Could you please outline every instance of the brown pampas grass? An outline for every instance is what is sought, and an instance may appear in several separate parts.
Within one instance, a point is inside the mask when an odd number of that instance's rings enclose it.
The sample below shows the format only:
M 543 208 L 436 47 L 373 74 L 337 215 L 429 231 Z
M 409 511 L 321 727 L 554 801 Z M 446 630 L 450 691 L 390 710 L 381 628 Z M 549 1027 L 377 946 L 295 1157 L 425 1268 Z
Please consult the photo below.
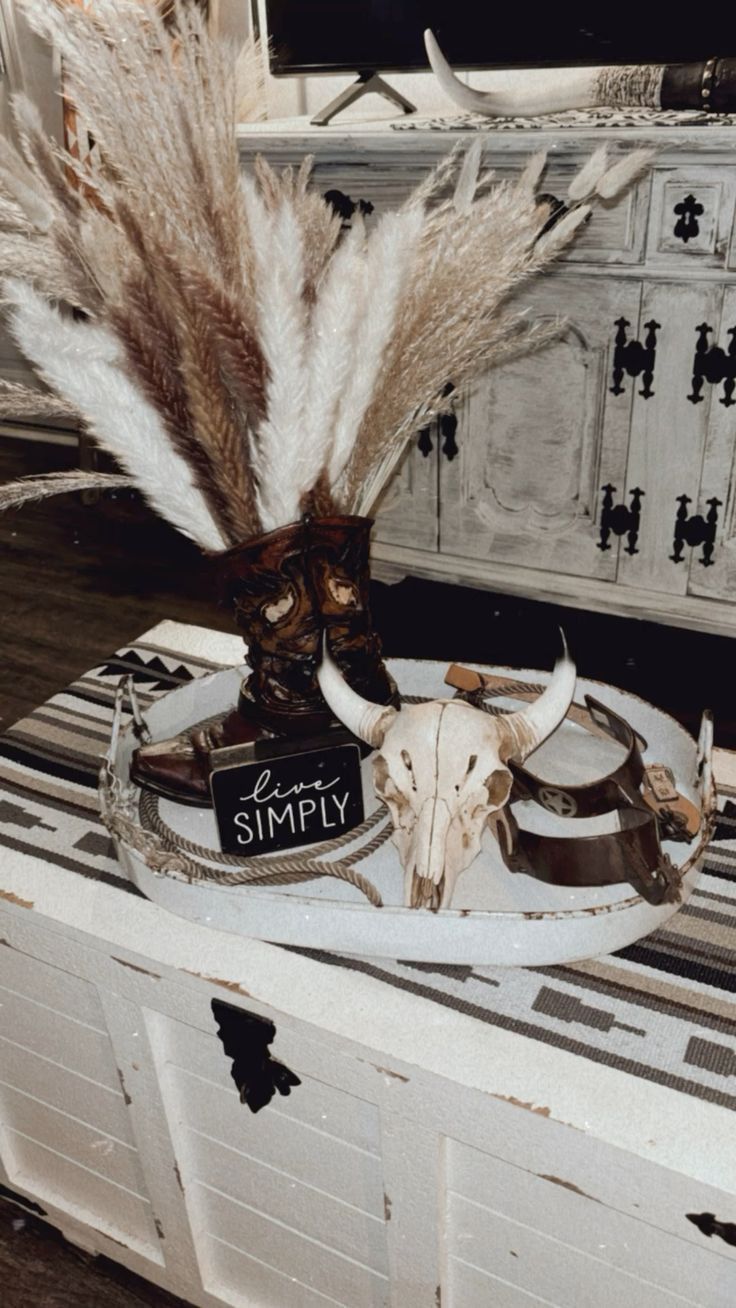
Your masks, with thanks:
M 21 97 L 14 104 L 17 146 L 0 140 L 0 264 L 10 328 L 40 374 L 64 412 L 77 413 L 101 446 L 114 455 L 158 512 L 214 553 L 309 513 L 370 513 L 414 433 L 460 398 L 462 385 L 487 366 L 548 341 L 555 325 L 530 325 L 513 306 L 514 291 L 559 256 L 601 198 L 608 200 L 633 183 L 650 158 L 640 150 L 614 161 L 598 150 L 570 186 L 567 211 L 551 226 L 549 208 L 536 194 L 546 160 L 533 155 L 517 183 L 499 183 L 483 166 L 483 140 L 452 151 L 395 212 L 355 218 L 350 231 L 311 185 L 311 159 L 277 174 L 262 158 L 246 169 L 239 158 L 235 123 L 259 114 L 263 102 L 260 53 L 252 42 L 239 53 L 210 35 L 203 12 L 182 0 L 170 0 L 166 20 L 150 0 L 90 0 L 89 6 L 69 6 L 62 0 L 19 0 L 32 25 L 55 45 L 64 62 L 67 93 L 96 146 L 84 163 L 45 137 L 33 106 Z M 0 390 L 0 415 L 29 413 L 30 396 Z

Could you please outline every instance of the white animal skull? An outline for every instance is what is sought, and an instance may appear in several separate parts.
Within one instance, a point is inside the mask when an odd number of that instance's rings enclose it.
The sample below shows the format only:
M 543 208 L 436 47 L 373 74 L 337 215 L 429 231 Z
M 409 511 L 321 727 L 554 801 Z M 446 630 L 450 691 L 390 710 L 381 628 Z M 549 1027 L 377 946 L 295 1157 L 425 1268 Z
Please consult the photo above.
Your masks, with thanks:
M 494 717 L 459 700 L 442 699 L 396 709 L 368 702 L 351 689 L 326 651 L 318 675 L 322 693 L 335 715 L 357 736 L 378 750 L 373 760 L 374 785 L 379 796 L 387 803 L 394 825 L 394 838 L 404 870 L 406 906 L 442 909 L 450 905 L 457 878 L 478 854 L 486 820 L 505 806 L 513 784 L 508 762 L 511 758 L 521 762 L 560 726 L 572 702 L 577 674 L 566 648 L 547 688 L 529 708 L 503 716 Z

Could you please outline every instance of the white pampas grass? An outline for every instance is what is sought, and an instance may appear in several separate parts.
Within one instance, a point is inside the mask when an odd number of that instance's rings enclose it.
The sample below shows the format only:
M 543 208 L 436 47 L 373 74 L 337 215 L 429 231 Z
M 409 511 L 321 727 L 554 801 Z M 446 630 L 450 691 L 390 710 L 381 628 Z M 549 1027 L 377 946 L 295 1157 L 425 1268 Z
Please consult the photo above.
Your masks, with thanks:
M 76 410 L 59 396 L 48 392 L 32 389 L 21 384 L 2 379 L 0 383 L 0 419 L 6 418 L 17 421 L 29 418 L 66 418 L 77 421 L 79 416 Z
M 258 430 L 257 441 L 259 476 L 258 502 L 263 524 L 266 531 L 292 521 L 299 516 L 299 489 L 305 477 L 302 468 L 301 429 L 307 388 L 306 357 L 307 306 L 305 300 L 305 273 L 302 235 L 293 210 L 286 204 L 279 205 L 270 224 L 263 203 L 256 203 L 251 187 L 246 189 L 258 276 L 258 324 L 264 359 L 269 373 L 266 391 L 267 417 Z
M 468 214 L 475 196 L 479 174 L 484 140 L 478 135 L 465 154 L 458 178 L 453 199 L 454 207 L 459 214 Z
M 590 205 L 581 205 L 566 214 L 546 233 L 539 240 L 537 244 L 537 251 L 538 257 L 543 258 L 551 257 L 557 251 L 565 247 L 572 238 L 579 227 L 590 218 L 592 210 Z
M 54 219 L 54 209 L 45 196 L 40 193 L 34 176 L 15 149 L 4 138 L 0 137 L 0 184 L 6 196 L 11 199 L 33 227 L 40 231 L 47 231 Z
M 369 402 L 377 385 L 382 360 L 392 334 L 402 293 L 412 275 L 414 257 L 424 222 L 424 209 L 413 208 L 407 212 L 381 215 L 366 250 L 364 275 L 366 288 L 361 319 L 354 337 L 355 360 L 339 405 L 331 442 L 328 469 L 330 485 L 337 485 L 351 454 Z
M 30 287 L 14 279 L 6 279 L 3 288 L 5 301 L 13 306 L 8 318 L 11 330 L 21 349 L 32 360 L 42 378 L 65 398 L 82 416 L 97 441 L 123 465 L 156 511 L 207 550 L 222 550 L 226 545 L 193 481 L 191 469 L 166 438 L 159 416 L 120 369 L 120 346 L 107 329 L 67 319 Z
M 447 380 L 457 388 L 491 364 L 545 340 L 549 329 L 528 324 L 508 303 L 517 287 L 560 255 L 599 201 L 612 200 L 649 165 L 650 151 L 636 151 L 612 164 L 602 146 L 569 184 L 568 209 L 557 221 L 537 193 L 545 165 L 545 153 L 532 154 L 516 184 L 482 170 L 484 139 L 455 147 L 394 212 L 354 219 L 350 231 L 310 183 L 311 160 L 277 174 L 262 158 L 243 169 L 234 130 L 238 116 L 257 117 L 263 108 L 261 54 L 253 44 L 241 55 L 209 35 L 205 13 L 187 0 L 169 0 L 170 27 L 152 0 L 98 0 L 82 6 L 55 0 L 21 0 L 32 25 L 56 46 L 65 70 L 65 93 L 97 145 L 88 159 L 79 160 L 45 137 L 35 106 L 16 97 L 13 114 L 20 148 L 0 141 L 0 263 L 14 335 L 64 411 L 78 413 L 163 516 L 209 551 L 224 550 L 304 514 L 368 512 L 395 470 L 413 434 L 449 407 Z M 33 403 L 28 396 L 0 391 L 0 417 Z
M 572 203 L 580 202 L 595 192 L 596 186 L 608 166 L 607 145 L 603 144 L 596 149 L 570 183 L 567 194 L 568 200 Z
M 312 452 L 300 489 L 301 495 L 315 485 L 324 467 L 330 464 L 338 408 L 355 362 L 355 338 L 368 289 L 365 276 L 365 233 L 362 219 L 358 218 L 335 254 L 324 276 L 313 310 L 306 367 L 308 381 L 303 418 L 304 449 Z
M 547 163 L 547 151 L 540 151 L 533 154 L 527 162 L 517 184 L 519 191 L 524 191 L 532 193 L 536 190 Z
M 649 167 L 654 157 L 654 151 L 649 149 L 640 149 L 633 151 L 617 162 L 601 176 L 596 184 L 595 190 L 597 195 L 604 199 L 612 199 L 630 187 Z

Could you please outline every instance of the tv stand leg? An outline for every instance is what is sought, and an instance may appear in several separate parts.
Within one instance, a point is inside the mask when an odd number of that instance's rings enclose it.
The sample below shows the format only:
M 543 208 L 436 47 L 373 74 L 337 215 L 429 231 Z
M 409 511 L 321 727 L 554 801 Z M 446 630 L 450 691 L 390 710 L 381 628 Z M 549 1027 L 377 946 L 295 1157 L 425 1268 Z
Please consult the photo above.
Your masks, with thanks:
M 311 119 L 311 125 L 322 126 L 327 125 L 337 114 L 367 94 L 376 93 L 387 99 L 407 114 L 416 111 L 416 107 L 407 99 L 387 83 L 382 77 L 375 73 L 366 72 L 360 74 L 356 82 L 338 95 L 321 111 Z

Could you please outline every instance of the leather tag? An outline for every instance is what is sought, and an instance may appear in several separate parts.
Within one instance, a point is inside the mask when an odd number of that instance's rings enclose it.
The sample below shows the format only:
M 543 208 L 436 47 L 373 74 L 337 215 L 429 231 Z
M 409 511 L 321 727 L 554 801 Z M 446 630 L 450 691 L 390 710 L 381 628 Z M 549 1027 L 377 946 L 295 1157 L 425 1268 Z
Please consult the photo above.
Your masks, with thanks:
M 701 824 L 701 812 L 697 806 L 677 791 L 671 770 L 663 764 L 651 764 L 646 767 L 642 787 L 642 797 L 647 806 L 655 812 L 659 820 L 661 837 L 666 840 L 691 841 L 698 834 Z

